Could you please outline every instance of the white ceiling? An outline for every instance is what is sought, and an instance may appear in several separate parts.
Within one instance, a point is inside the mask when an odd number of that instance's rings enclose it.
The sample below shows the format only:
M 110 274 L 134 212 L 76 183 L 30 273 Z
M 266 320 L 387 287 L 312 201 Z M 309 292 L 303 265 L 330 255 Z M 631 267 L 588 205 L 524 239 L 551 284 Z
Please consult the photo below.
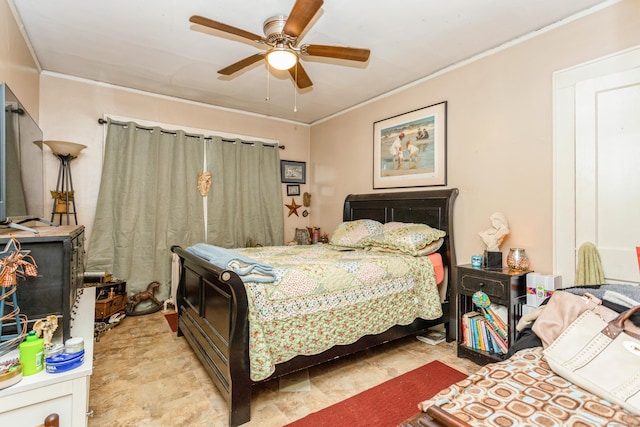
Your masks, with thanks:
M 9 0 L 13 7 L 43 71 L 63 74 L 164 95 L 306 123 L 312 123 L 430 75 L 437 71 L 550 25 L 609 0 L 327 0 L 302 36 L 302 43 L 359 47 L 371 49 L 370 61 L 363 63 L 306 57 L 301 61 L 315 86 L 297 91 L 287 71 L 268 74 L 266 65 L 261 61 L 229 77 L 218 75 L 216 71 L 262 50 L 265 46 L 189 23 L 189 17 L 196 14 L 262 35 L 263 20 L 275 15 L 289 13 L 295 0 L 101 0 Z M 268 87 L 271 100 L 266 101 Z

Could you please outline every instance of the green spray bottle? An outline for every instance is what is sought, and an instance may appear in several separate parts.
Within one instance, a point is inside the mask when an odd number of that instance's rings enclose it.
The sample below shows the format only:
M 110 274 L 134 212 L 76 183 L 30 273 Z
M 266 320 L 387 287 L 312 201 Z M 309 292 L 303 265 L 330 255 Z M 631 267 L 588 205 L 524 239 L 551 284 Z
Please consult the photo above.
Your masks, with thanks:
M 36 335 L 36 331 L 30 331 L 27 335 L 26 340 L 19 345 L 20 361 L 22 368 L 22 372 L 23 376 L 35 374 L 43 370 L 44 366 L 44 340 Z

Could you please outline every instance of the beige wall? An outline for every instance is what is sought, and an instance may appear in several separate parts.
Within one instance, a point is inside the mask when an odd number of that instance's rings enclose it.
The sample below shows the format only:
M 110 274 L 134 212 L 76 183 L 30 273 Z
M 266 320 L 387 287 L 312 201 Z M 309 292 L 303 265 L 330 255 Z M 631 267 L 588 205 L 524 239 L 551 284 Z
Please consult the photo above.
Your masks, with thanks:
M 279 140 L 287 148 L 280 153 L 282 159 L 302 161 L 308 161 L 309 126 L 219 109 L 199 104 L 124 89 L 83 80 L 73 79 L 62 76 L 44 73 L 41 78 L 41 125 L 46 139 L 56 139 L 80 143 L 89 146 L 71 164 L 79 223 L 85 224 L 89 235 L 92 227 L 99 187 L 102 161 L 104 128 L 96 121 L 105 114 L 113 115 L 140 120 L 175 125 L 181 128 L 209 129 L 224 132 Z M 305 218 L 294 216 L 287 218 L 288 209 L 283 206 L 283 213 L 285 217 L 285 239 L 292 240 L 295 227 L 304 227 L 307 223 Z M 56 158 L 52 155 L 46 157 L 48 188 L 55 188 L 58 164 Z M 283 185 L 283 196 L 286 203 L 286 186 Z M 167 201 L 167 208 L 177 208 Z M 302 185 L 301 191 L 306 191 L 307 185 Z
M 182 128 L 208 129 L 233 134 L 240 134 L 278 140 L 287 148 L 280 153 L 282 159 L 309 162 L 309 126 L 248 114 L 241 113 L 125 89 L 49 73 L 41 74 L 29 50 L 7 3 L 0 0 L 0 81 L 6 81 L 43 130 L 45 139 L 56 139 L 80 143 L 88 146 L 71 165 L 79 223 L 86 226 L 88 238 L 91 233 L 100 180 L 104 129 L 96 120 L 106 114 L 115 115 L 134 119 L 175 125 Z M 45 145 L 45 190 L 55 189 L 59 162 Z M 283 206 L 283 215 L 285 219 L 285 240 L 292 240 L 296 227 L 305 227 L 308 223 L 307 219 L 293 215 L 288 217 L 289 210 Z M 291 201 L 286 196 L 286 186 L 282 185 L 285 204 Z M 46 194 L 45 208 L 51 207 L 51 201 Z M 307 191 L 308 185 L 301 185 L 301 192 Z M 45 218 L 49 218 L 49 213 L 45 211 Z
M 341 219 L 342 203 L 348 193 L 372 193 L 373 122 L 442 101 L 448 101 L 448 186 L 461 189 L 455 210 L 456 241 L 458 260 L 466 263 L 472 254 L 483 251 L 484 245 L 476 233 L 488 227 L 491 213 L 502 210 L 509 218 L 512 232 L 502 246 L 503 253 L 515 246 L 526 248 L 537 271 L 550 273 L 552 266 L 552 76 L 553 72 L 640 44 L 640 1 L 627 0 L 482 58 L 312 127 L 205 106 L 51 74 L 43 74 L 38 83 L 36 66 L 5 3 L 0 1 L 0 15 L 4 41 L 0 43 L 0 78 L 8 82 L 35 117 L 39 116 L 34 105 L 40 105 L 40 124 L 47 139 L 62 139 L 89 145 L 72 165 L 80 222 L 91 229 L 99 185 L 102 156 L 103 127 L 97 124 L 97 118 L 106 113 L 135 119 L 277 139 L 288 147 L 281 155 L 283 159 L 307 161 L 309 179 L 302 192 L 309 190 L 313 197 L 309 218 L 287 217 L 288 209 L 283 207 L 287 240 L 292 238 L 294 228 L 310 224 L 331 232 Z M 46 156 L 47 188 L 54 189 L 58 165 L 54 156 Z M 290 201 L 282 187 L 285 204 Z
M 37 121 L 39 117 L 39 68 L 33 59 L 9 7 L 8 2 L 0 0 L 0 82 L 6 82 L 32 117 Z
M 351 193 L 372 193 L 373 122 L 443 101 L 448 101 L 448 186 L 461 189 L 454 211 L 458 263 L 469 263 L 471 255 L 486 249 L 477 232 L 490 227 L 489 216 L 496 211 L 504 211 L 510 222 L 511 233 L 500 248 L 506 254 L 510 247 L 525 247 L 530 257 L 533 269 L 546 273 L 552 272 L 552 197 L 553 193 L 552 88 L 552 74 L 556 71 L 569 67 L 640 44 L 640 1 L 628 0 L 510 47 L 332 119 L 311 127 L 311 191 L 317 202 L 311 223 L 331 231 L 341 221 L 341 207 L 345 196 Z

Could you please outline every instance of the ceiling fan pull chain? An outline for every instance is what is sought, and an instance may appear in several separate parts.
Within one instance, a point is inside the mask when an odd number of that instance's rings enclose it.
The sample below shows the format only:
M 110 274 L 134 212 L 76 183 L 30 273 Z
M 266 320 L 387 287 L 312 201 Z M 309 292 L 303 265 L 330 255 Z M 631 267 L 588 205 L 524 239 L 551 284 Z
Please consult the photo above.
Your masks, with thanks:
M 269 102 L 270 100 L 270 67 L 267 61 L 267 91 L 265 101 Z
M 298 63 L 296 60 L 295 69 L 295 85 L 293 86 L 294 96 L 294 108 L 293 110 L 296 114 L 297 112 L 297 93 L 298 73 Z

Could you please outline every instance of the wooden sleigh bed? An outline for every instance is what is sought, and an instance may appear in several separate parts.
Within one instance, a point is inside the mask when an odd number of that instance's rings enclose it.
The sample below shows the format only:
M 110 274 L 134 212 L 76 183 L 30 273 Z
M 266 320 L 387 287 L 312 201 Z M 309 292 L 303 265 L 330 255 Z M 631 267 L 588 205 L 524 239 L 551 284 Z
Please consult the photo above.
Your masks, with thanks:
M 236 426 L 248 422 L 251 416 L 251 403 L 252 385 L 278 377 L 375 346 L 421 332 L 436 325 L 445 325 L 448 340 L 454 340 L 457 328 L 456 304 L 455 255 L 453 232 L 453 204 L 458 193 L 458 189 L 442 189 L 430 191 L 350 195 L 344 200 L 343 221 L 371 219 L 383 224 L 391 222 L 426 224 L 446 233 L 438 252 L 441 256 L 445 274 L 439 289 L 443 290 L 439 303 L 442 309 L 442 316 L 436 319 L 426 320 L 416 317 L 410 324 L 393 326 L 379 334 L 363 336 L 356 341 L 348 344 L 334 346 L 318 354 L 299 355 L 275 365 L 275 370 L 268 378 L 258 381 L 251 380 L 249 347 L 250 343 L 249 308 L 246 285 L 240 277 L 231 270 L 218 267 L 184 248 L 173 246 L 172 251 L 180 257 L 180 279 L 177 296 L 178 320 L 178 336 L 184 336 L 229 405 L 229 425 Z

